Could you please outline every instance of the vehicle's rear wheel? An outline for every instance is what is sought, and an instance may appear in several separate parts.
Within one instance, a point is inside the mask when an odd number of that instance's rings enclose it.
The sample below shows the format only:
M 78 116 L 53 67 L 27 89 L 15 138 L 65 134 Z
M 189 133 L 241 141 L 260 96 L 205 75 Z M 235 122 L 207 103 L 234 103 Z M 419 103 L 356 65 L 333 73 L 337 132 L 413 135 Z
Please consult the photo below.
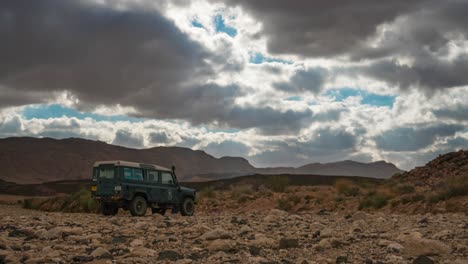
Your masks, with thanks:
M 192 198 L 186 198 L 183 201 L 182 205 L 181 203 L 181 214 L 184 216 L 191 216 L 193 215 L 195 210 L 195 206 L 194 202 Z
M 166 212 L 166 208 L 152 208 L 152 213 L 154 214 L 158 213 L 156 214 L 160 214 L 164 216 Z
M 102 210 L 103 215 L 109 216 L 113 216 L 117 214 L 118 212 L 118 207 L 115 206 L 115 205 L 107 203 L 102 203 L 101 208 L 101 212 Z
M 129 208 L 130 206 L 130 211 L 132 216 L 143 216 L 146 214 L 147 206 L 147 202 L 145 198 L 141 196 L 135 196 L 131 202 Z

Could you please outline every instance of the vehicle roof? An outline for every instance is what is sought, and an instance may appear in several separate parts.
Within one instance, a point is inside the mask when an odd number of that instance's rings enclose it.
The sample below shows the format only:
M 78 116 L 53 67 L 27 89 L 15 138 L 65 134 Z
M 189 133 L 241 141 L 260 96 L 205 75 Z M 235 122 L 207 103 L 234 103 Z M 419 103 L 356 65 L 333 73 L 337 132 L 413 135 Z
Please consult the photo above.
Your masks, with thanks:
M 158 165 L 141 163 L 125 161 L 117 160 L 113 160 L 111 161 L 97 161 L 94 163 L 94 167 L 98 167 L 98 166 L 106 164 L 107 165 L 122 166 L 127 167 L 142 168 L 149 169 L 147 168 L 163 171 L 167 171 L 171 172 L 173 170 Z

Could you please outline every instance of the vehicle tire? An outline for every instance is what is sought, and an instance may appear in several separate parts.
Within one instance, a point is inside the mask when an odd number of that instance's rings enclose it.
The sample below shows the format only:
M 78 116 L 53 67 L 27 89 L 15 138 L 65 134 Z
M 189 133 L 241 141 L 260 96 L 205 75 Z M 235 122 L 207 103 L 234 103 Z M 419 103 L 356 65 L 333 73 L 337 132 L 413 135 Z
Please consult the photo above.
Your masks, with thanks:
M 101 208 L 102 214 L 108 216 L 112 216 L 116 215 L 118 211 L 118 207 L 117 207 L 114 205 L 107 203 L 102 203 Z
M 164 216 L 166 212 L 166 208 L 152 208 L 152 213 L 154 214 L 158 213 L 156 214 L 160 214 Z
M 130 203 L 129 208 L 130 206 L 130 211 L 132 216 L 143 216 L 146 214 L 147 206 L 147 202 L 145 198 L 141 196 L 135 196 L 131 202 Z
M 185 198 L 183 201 L 183 202 L 180 207 L 181 207 L 181 214 L 184 216 L 191 216 L 193 215 L 195 211 L 195 207 L 194 200 L 191 198 Z

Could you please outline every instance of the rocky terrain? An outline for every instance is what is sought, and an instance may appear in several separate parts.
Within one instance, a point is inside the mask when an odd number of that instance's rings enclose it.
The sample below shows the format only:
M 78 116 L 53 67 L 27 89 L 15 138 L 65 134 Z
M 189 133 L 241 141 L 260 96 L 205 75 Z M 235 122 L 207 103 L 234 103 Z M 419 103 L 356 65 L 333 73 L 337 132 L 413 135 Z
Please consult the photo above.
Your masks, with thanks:
M 0 263 L 186 263 L 390 263 L 436 263 L 459 264 L 468 263 L 468 219 L 465 214 L 407 215 L 357 212 L 353 214 L 343 214 L 328 212 L 292 214 L 276 209 L 238 214 L 216 214 L 200 213 L 193 217 L 183 217 L 179 215 L 149 215 L 145 217 L 130 217 L 125 212 L 111 218 L 95 214 L 71 213 L 52 213 L 23 209 L 17 206 L 0 206 Z

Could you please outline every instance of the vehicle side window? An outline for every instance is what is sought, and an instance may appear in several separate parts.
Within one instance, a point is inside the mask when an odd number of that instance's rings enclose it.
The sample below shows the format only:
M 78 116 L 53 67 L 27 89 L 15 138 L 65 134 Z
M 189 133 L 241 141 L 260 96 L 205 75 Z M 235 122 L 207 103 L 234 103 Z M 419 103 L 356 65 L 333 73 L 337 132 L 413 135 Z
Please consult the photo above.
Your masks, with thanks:
M 158 183 L 159 179 L 158 181 L 158 172 L 156 171 L 149 171 L 147 172 L 148 182 L 153 183 Z
M 124 168 L 124 179 L 129 180 L 143 181 L 143 173 L 142 169 L 132 168 Z
M 172 185 L 174 184 L 174 181 L 171 173 L 167 172 L 161 172 L 161 184 L 165 184 Z

